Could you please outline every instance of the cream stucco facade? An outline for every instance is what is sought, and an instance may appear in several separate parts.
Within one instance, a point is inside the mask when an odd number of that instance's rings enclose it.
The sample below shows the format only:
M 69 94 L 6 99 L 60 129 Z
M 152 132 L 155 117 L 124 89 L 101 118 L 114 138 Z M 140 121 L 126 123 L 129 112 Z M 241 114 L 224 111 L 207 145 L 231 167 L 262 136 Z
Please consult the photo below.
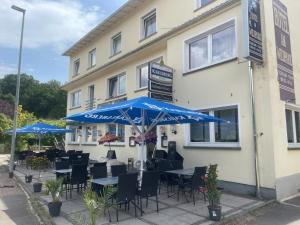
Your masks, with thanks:
M 69 81 L 63 88 L 69 92 L 67 115 L 86 111 L 89 100 L 89 86 L 94 85 L 93 107 L 120 99 L 149 95 L 147 88 L 139 88 L 138 67 L 150 61 L 162 58 L 165 64 L 174 69 L 174 104 L 202 111 L 212 111 L 229 107 L 237 109 L 238 131 L 238 142 L 227 142 L 191 143 L 189 125 L 176 125 L 177 135 L 171 132 L 170 126 L 164 126 L 169 140 L 176 141 L 178 151 L 184 158 L 184 166 L 188 167 L 218 163 L 220 184 L 232 191 L 251 194 L 255 192 L 255 159 L 250 84 L 248 62 L 243 56 L 243 19 L 242 2 L 238 0 L 216 0 L 204 6 L 198 6 L 196 0 L 129 0 L 126 4 L 67 51 L 65 55 L 70 56 Z M 263 65 L 254 64 L 253 70 L 258 159 L 259 179 L 262 193 L 264 197 L 281 199 L 297 193 L 300 186 L 300 144 L 289 144 L 287 139 L 286 108 L 300 111 L 300 50 L 300 33 L 296 27 L 299 20 L 300 2 L 292 0 L 281 0 L 287 7 L 288 11 L 294 71 L 296 101 L 293 105 L 280 100 L 277 67 L 272 0 L 261 0 L 264 61 Z M 196 37 L 229 27 L 234 27 L 234 50 L 230 57 L 192 71 L 187 65 L 187 44 Z M 67 134 L 66 141 L 68 149 L 80 149 L 91 153 L 91 158 L 97 159 L 107 154 L 107 147 L 85 138 L 85 124 L 76 124 L 82 128 L 81 136 L 72 137 Z M 137 158 L 138 151 L 137 147 L 129 147 L 128 139 L 131 134 L 131 128 L 126 126 L 124 142 L 113 145 L 119 160 L 126 162 L 129 157 Z M 108 79 L 120 74 L 126 74 L 126 92 L 115 98 L 109 98 Z M 155 32 L 143 39 L 144 19 L 151 11 L 156 13 Z M 112 56 L 112 37 L 121 32 L 121 51 Z M 96 48 L 96 65 L 89 67 L 89 52 Z M 95 125 L 98 133 L 106 133 L 106 125 Z M 73 104 L 73 93 L 80 90 L 79 101 Z M 78 74 L 74 73 L 74 64 L 79 58 L 80 62 Z M 157 130 L 160 144 L 160 129 Z

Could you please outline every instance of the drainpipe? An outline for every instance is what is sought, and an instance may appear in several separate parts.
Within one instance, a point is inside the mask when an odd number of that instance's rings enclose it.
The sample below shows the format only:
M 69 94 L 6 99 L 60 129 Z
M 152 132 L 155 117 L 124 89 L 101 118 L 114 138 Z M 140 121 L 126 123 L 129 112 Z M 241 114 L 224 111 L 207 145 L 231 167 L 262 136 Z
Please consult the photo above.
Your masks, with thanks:
M 254 163 L 255 161 L 255 169 L 256 189 L 256 195 L 259 199 L 263 198 L 261 196 L 260 181 L 259 164 L 258 155 L 257 136 L 258 138 L 257 131 L 256 122 L 255 107 L 254 88 L 253 69 L 252 63 L 249 59 L 248 64 L 248 70 L 250 82 L 250 90 L 251 106 L 252 116 L 253 134 L 254 148 L 255 158 Z

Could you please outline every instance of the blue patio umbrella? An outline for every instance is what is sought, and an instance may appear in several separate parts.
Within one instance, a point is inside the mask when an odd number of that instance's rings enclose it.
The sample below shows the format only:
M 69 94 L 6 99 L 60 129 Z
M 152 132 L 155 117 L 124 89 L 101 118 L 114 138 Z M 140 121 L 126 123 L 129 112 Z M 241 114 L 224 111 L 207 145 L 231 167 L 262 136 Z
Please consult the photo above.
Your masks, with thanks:
M 30 133 L 38 135 L 39 139 L 39 149 L 40 151 L 41 137 L 42 135 L 49 134 L 61 134 L 69 132 L 74 132 L 70 129 L 68 129 L 62 128 L 44 123 L 40 122 L 38 122 L 32 125 L 28 125 L 21 128 L 18 128 L 16 131 L 17 134 L 26 134 Z M 6 133 L 10 133 L 12 132 L 11 130 Z
M 223 120 L 185 108 L 171 104 L 162 102 L 146 97 L 140 97 L 123 102 L 109 105 L 102 108 L 97 109 L 68 116 L 66 119 L 71 120 L 89 123 L 114 123 L 127 125 L 131 125 L 140 135 L 142 139 L 142 153 L 144 150 L 144 145 L 145 135 L 153 129 L 157 125 L 186 124 L 190 123 L 213 122 L 224 122 Z M 143 163 L 141 163 L 141 170 L 143 170 Z

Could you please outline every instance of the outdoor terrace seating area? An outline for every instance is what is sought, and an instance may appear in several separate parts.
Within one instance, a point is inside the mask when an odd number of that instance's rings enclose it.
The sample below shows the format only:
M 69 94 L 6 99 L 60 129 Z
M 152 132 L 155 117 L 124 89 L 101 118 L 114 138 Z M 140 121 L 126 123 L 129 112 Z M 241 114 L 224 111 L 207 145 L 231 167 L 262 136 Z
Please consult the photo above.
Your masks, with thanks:
M 32 191 L 32 184 L 25 182 L 25 175 L 33 174 L 33 184 L 37 178 L 43 183 L 47 180 L 63 178 L 64 190 L 62 200 L 61 216 L 54 219 L 57 224 L 80 224 L 79 217 L 83 218 L 87 216 L 87 210 L 84 204 L 83 195 L 88 186 L 91 186 L 92 190 L 100 194 L 104 187 L 109 186 L 115 187 L 115 193 L 111 201 L 118 205 L 97 220 L 97 224 L 119 223 L 125 224 L 210 224 L 208 217 L 207 203 L 204 179 L 208 168 L 200 164 L 199 167 L 183 168 L 182 158 L 177 156 L 176 159 L 162 153 L 160 157 L 154 159 L 149 163 L 142 176 L 139 169 L 122 163 L 108 167 L 107 163 L 89 159 L 89 155 L 80 151 L 71 151 L 56 156 L 54 162 L 49 169 L 42 172 L 39 178 L 38 172 L 30 170 L 20 160 L 16 168 L 16 175 L 29 191 Z M 264 203 L 255 199 L 223 193 L 221 199 L 222 212 L 225 217 Z M 44 185 L 42 193 L 35 193 L 43 205 L 47 208 L 47 204 L 52 199 L 44 193 Z M 108 152 L 109 158 L 117 158 L 115 152 Z

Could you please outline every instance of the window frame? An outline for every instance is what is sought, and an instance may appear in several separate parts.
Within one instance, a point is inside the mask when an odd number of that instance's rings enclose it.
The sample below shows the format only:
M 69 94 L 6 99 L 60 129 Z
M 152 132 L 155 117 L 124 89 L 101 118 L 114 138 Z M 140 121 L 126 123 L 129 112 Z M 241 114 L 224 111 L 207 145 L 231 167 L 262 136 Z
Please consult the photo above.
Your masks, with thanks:
M 70 109 L 80 108 L 82 105 L 82 101 L 81 96 L 82 98 L 81 93 L 81 89 L 74 91 L 70 93 Z M 74 101 L 74 98 L 76 93 L 79 93 L 78 100 L 78 105 L 73 105 Z
M 88 54 L 88 69 L 95 67 L 97 63 L 97 61 L 96 48 L 95 48 L 91 50 L 90 50 Z M 93 65 L 92 62 L 93 64 L 92 60 L 92 57 L 93 53 L 95 56 L 95 61 Z
M 118 97 L 126 95 L 127 91 L 127 77 L 126 72 L 122 72 L 124 73 L 121 73 L 117 75 L 110 77 L 107 79 L 107 97 L 108 101 L 110 99 L 118 98 Z M 114 79 L 117 78 L 117 92 L 116 96 L 110 96 L 110 80 Z M 124 93 L 120 93 L 120 77 L 121 77 L 124 76 L 125 78 L 125 89 Z
M 156 62 L 160 63 L 159 62 L 163 59 L 163 56 L 160 56 L 160 57 L 153 59 L 137 66 L 136 69 L 136 91 L 143 90 L 147 89 L 149 84 L 149 83 L 148 81 L 147 85 L 142 87 L 140 86 L 141 82 L 141 75 L 140 77 L 141 73 L 140 72 L 143 67 L 148 66 L 148 75 L 149 73 L 149 63 Z M 149 79 L 148 80 L 149 82 Z
M 97 144 L 98 132 L 98 128 L 96 124 L 88 124 L 84 126 L 84 132 L 83 130 L 84 135 L 83 136 L 83 143 L 81 144 Z M 96 139 L 97 140 L 93 141 L 94 135 L 93 137 L 94 132 L 94 128 L 96 132 Z M 90 130 L 90 134 L 89 136 L 87 132 L 89 128 Z M 91 141 L 88 140 L 91 139 Z
M 141 17 L 140 22 L 140 39 L 143 40 L 148 38 L 156 34 L 157 32 L 157 9 L 154 9 L 152 10 L 148 13 L 145 15 Z M 151 17 L 155 16 L 155 31 L 152 33 L 146 36 L 146 30 L 145 21 L 150 19 Z
M 125 128 L 126 129 L 125 125 L 121 124 L 109 123 L 107 124 L 106 125 L 106 132 L 109 132 L 109 125 L 115 125 L 116 127 L 116 132 L 115 130 L 116 134 L 117 134 L 118 134 L 119 130 L 119 126 L 123 126 L 124 130 L 124 141 L 120 141 L 118 140 L 115 142 L 110 143 L 110 145 L 115 145 L 115 146 L 119 145 L 123 145 L 125 144 L 126 136 L 126 132 Z M 119 135 L 117 135 L 115 135 L 117 136 Z
M 208 112 L 210 116 L 214 116 L 214 112 L 220 110 L 233 109 L 237 109 L 237 113 L 238 127 L 237 132 L 238 138 L 238 142 L 216 142 L 215 133 L 215 123 L 211 122 L 209 122 L 209 142 L 191 142 L 191 136 L 190 131 L 191 127 L 190 124 L 185 125 L 185 137 L 184 135 L 185 141 L 185 146 L 188 147 L 195 147 L 206 148 L 204 147 L 211 148 L 228 148 L 228 149 L 232 148 L 236 149 L 236 148 L 240 149 L 241 147 L 241 124 L 240 105 L 238 104 L 229 104 L 231 105 L 226 105 L 207 108 L 201 109 L 196 109 L 196 111 L 203 112 Z
M 199 5 L 199 1 L 199 0 L 195 0 L 195 10 L 197 10 L 204 7 L 209 5 L 215 1 L 216 0 L 212 0 L 208 3 L 203 5 L 202 2 L 202 0 L 200 0 L 201 1 Z
M 78 59 L 74 61 L 73 66 L 73 77 L 75 77 L 79 75 L 80 73 L 80 59 Z M 79 64 L 78 67 L 78 71 L 76 71 L 76 66 L 77 62 Z
M 122 49 L 122 33 L 120 32 L 116 34 L 111 38 L 111 57 L 120 53 L 121 53 Z M 120 38 L 120 50 L 115 52 L 114 49 L 114 43 L 117 38 Z
M 295 117 L 296 112 L 300 114 L 300 107 L 292 104 L 287 104 L 285 108 L 284 115 L 285 113 L 285 122 L 286 120 L 286 110 L 288 110 L 292 112 L 292 126 L 293 136 L 293 142 L 289 142 L 288 140 L 288 136 L 287 123 L 286 124 L 286 139 L 288 146 L 288 148 L 300 148 L 300 138 L 298 142 L 297 138 L 297 134 L 296 121 L 296 115 Z M 300 124 L 298 125 L 299 127 L 300 125 Z M 300 134 L 299 135 L 300 137 Z
M 238 44 L 237 23 L 237 18 L 235 17 L 226 21 L 221 24 L 215 26 L 197 35 L 193 35 L 193 36 L 188 38 L 183 41 L 183 52 L 184 50 L 183 58 L 183 62 L 184 74 L 196 71 L 227 62 L 236 59 L 238 56 L 238 50 L 239 42 Z M 213 35 L 217 33 L 227 29 L 231 27 L 235 28 L 234 29 L 235 46 L 235 50 L 232 56 L 228 58 L 217 61 L 213 61 L 213 47 L 212 49 L 213 43 Z M 198 66 L 194 68 L 190 68 L 190 44 L 202 39 L 203 39 L 207 37 L 208 39 L 207 43 L 208 47 L 208 61 L 209 62 L 204 65 Z
M 79 136 L 80 137 L 78 134 L 79 127 L 77 126 L 70 126 L 67 128 L 75 131 L 70 133 L 69 132 L 68 144 L 80 144 Z M 75 140 L 72 140 L 73 136 Z

